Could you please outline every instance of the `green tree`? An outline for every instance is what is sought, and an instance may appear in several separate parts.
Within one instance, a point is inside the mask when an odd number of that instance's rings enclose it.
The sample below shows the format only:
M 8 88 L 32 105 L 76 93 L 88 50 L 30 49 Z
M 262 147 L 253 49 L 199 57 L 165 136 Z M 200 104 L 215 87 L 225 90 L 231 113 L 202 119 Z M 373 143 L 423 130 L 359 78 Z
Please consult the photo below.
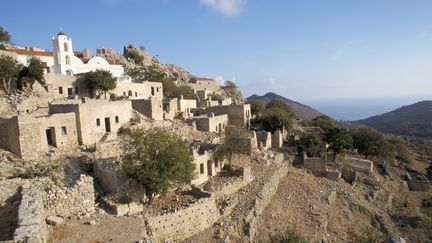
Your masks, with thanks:
M 39 58 L 32 56 L 28 58 L 28 65 L 22 68 L 19 73 L 18 78 L 18 88 L 22 90 L 23 89 L 27 87 L 33 88 L 33 84 L 37 81 L 38 82 L 43 86 L 45 86 L 44 71 L 45 67 L 46 67 Z
M 228 159 L 230 167 L 231 165 L 234 154 L 247 154 L 248 152 L 246 142 L 249 138 L 248 132 L 243 129 L 231 125 L 226 127 L 225 132 L 225 137 L 223 142 L 217 149 L 215 155 L 216 159 L 221 160 Z
M 326 142 L 329 144 L 329 148 L 333 153 L 333 159 L 336 160 L 336 156 L 341 153 L 346 149 L 348 149 L 352 148 L 353 144 L 353 140 L 351 135 L 346 129 L 342 128 L 334 127 L 336 128 L 332 128 L 326 132 L 325 137 Z
M 3 29 L 4 28 L 0 26 L 0 42 L 10 42 L 11 38 L 11 35 L 7 31 Z
M 15 87 L 14 81 L 15 81 L 18 76 L 19 72 L 20 72 L 21 66 L 18 61 L 14 58 L 10 56 L 2 55 L 0 55 L 0 77 L 2 81 L 2 85 L 4 90 L 6 94 L 10 94 Z
M 144 69 L 141 67 L 136 67 L 134 68 L 130 68 L 126 70 L 126 74 L 130 76 L 132 79 L 137 80 L 145 80 L 145 69 Z
M 275 132 L 277 130 L 282 130 L 284 127 L 289 130 L 292 128 L 293 124 L 293 118 L 290 114 L 279 108 L 273 108 L 269 110 L 266 110 L 262 116 L 254 119 L 252 122 L 255 125 L 259 125 L 263 130 L 271 132 Z
M 259 117 L 262 113 L 264 111 L 265 107 L 264 103 L 258 100 L 249 100 L 248 102 L 251 106 L 251 113 L 256 116 Z
M 169 189 L 179 185 L 190 183 L 194 175 L 194 168 L 189 151 L 185 143 L 180 136 L 160 128 L 150 128 L 149 130 L 139 129 L 129 132 L 122 141 L 122 154 L 121 158 L 124 169 L 128 176 L 138 181 L 144 187 L 146 195 L 148 199 L 148 203 L 151 204 L 156 194 L 164 195 Z
M 396 159 L 397 159 L 405 163 L 411 163 L 413 160 L 412 156 L 407 146 L 407 145 L 406 141 L 403 138 L 399 137 L 393 136 L 389 138 L 388 141 L 391 147 L 391 149 Z
M 308 156 L 318 156 L 321 150 L 321 139 L 315 134 L 311 133 L 309 134 L 305 134 L 300 140 L 300 145 L 302 146 L 303 150 L 303 152 L 306 152 Z
M 321 115 L 313 119 L 312 120 L 310 123 L 311 126 L 317 126 L 324 130 L 326 132 L 334 128 L 338 127 L 337 123 L 331 118 L 325 115 Z
M 285 127 L 288 130 L 292 128 L 293 124 L 293 120 L 295 116 L 290 107 L 286 102 L 278 100 L 274 100 L 265 105 L 265 109 L 262 113 L 261 116 L 256 118 L 251 121 L 252 125 L 257 128 L 267 130 L 265 131 L 273 132 L 277 130 L 281 130 Z
M 149 81 L 160 82 L 166 81 L 167 77 L 166 73 L 160 70 L 157 66 L 153 65 L 146 67 L 144 73 L 145 79 Z
M 83 82 L 87 89 L 91 95 L 96 95 L 97 98 L 100 98 L 101 94 L 106 95 L 106 94 L 109 90 L 113 90 L 116 86 L 116 80 L 109 71 L 105 70 L 101 70 L 99 69 L 95 71 L 91 71 L 85 74 Z
M 392 154 L 391 147 L 383 134 L 375 130 L 368 128 L 359 128 L 351 130 L 351 132 L 353 139 L 353 147 L 358 150 L 359 153 L 363 155 L 367 158 L 374 157 L 384 158 L 386 159 L 394 157 Z
M 266 104 L 265 108 L 268 110 L 275 109 L 281 109 L 289 114 L 292 114 L 293 118 L 294 116 L 292 110 L 288 103 L 284 101 L 280 100 L 273 100 Z

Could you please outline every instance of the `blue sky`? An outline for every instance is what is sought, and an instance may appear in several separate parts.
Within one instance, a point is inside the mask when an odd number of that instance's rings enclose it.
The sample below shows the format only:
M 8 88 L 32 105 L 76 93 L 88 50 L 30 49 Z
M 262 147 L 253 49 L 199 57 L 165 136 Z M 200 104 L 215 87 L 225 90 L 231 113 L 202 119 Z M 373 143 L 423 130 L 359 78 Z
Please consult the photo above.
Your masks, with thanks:
M 275 92 L 295 100 L 304 101 L 332 99 L 386 97 L 432 97 L 432 1 L 428 0 L 191 0 L 78 0 L 71 1 L 57 0 L 32 1 L 15 0 L 2 0 L 2 13 L 0 17 L 0 25 L 12 34 L 13 42 L 22 45 L 42 47 L 51 51 L 51 38 L 61 29 L 72 38 L 75 51 L 90 48 L 94 55 L 97 47 L 110 47 L 122 52 L 123 46 L 132 43 L 145 46 L 152 55 L 158 55 L 162 62 L 178 64 L 198 76 L 222 77 L 235 80 L 246 96 L 256 93 Z

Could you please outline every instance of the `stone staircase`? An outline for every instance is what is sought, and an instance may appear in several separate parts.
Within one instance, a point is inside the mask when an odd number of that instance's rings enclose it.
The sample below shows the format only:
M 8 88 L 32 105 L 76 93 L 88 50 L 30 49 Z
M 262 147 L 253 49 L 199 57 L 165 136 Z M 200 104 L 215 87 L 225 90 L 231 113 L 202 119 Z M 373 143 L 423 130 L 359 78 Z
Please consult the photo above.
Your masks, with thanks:
M 100 143 L 105 142 L 108 138 L 110 134 L 109 132 L 106 132 L 100 140 Z

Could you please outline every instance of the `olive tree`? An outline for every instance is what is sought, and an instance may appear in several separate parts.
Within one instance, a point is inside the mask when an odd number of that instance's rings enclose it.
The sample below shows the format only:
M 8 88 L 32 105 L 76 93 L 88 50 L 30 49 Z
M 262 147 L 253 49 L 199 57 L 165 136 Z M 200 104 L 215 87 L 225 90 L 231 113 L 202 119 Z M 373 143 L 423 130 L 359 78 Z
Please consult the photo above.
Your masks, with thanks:
M 39 58 L 32 56 L 28 58 L 28 65 L 23 67 L 20 71 L 18 77 L 18 88 L 22 90 L 27 87 L 31 89 L 33 88 L 33 84 L 37 81 L 38 82 L 43 86 L 45 85 L 45 81 L 44 74 L 45 65 Z
M 127 133 L 122 141 L 122 154 L 121 158 L 123 167 L 128 176 L 139 182 L 145 188 L 145 193 L 148 199 L 148 203 L 151 204 L 156 194 L 164 195 L 169 189 L 179 185 L 190 183 L 194 175 L 194 166 L 191 160 L 191 156 L 185 142 L 177 135 L 161 128 L 152 128 L 148 130 L 140 129 L 133 130 Z
M 99 69 L 95 71 L 91 71 L 85 74 L 83 82 L 87 89 L 91 95 L 96 95 L 97 98 L 100 98 L 101 94 L 106 95 L 106 91 L 107 92 L 116 88 L 116 80 L 109 71 L 105 70 L 101 70 Z
M 18 61 L 14 58 L 10 56 L 2 55 L 0 55 L 0 78 L 2 81 L 2 85 L 4 90 L 6 94 L 10 94 L 11 93 L 13 88 L 15 88 L 14 82 L 16 79 L 21 68 L 21 66 Z

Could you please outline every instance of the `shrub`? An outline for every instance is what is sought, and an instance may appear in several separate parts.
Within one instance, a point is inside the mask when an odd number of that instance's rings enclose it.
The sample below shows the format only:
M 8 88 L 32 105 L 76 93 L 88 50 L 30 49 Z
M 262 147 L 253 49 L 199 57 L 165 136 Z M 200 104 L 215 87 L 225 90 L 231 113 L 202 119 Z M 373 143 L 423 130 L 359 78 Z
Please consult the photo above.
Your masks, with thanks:
M 139 129 L 130 131 L 122 141 L 122 154 L 121 159 L 123 163 L 123 167 L 128 176 L 136 180 L 144 187 L 146 195 L 148 199 L 148 203 L 151 204 L 155 195 L 159 194 L 164 195 L 169 189 L 179 185 L 190 183 L 193 178 L 194 166 L 192 163 L 189 151 L 185 143 L 178 135 L 159 128 L 152 128 L 148 130 Z
M 308 241 L 295 229 L 288 229 L 285 233 L 278 235 L 270 236 L 270 242 L 273 243 L 307 243 Z

